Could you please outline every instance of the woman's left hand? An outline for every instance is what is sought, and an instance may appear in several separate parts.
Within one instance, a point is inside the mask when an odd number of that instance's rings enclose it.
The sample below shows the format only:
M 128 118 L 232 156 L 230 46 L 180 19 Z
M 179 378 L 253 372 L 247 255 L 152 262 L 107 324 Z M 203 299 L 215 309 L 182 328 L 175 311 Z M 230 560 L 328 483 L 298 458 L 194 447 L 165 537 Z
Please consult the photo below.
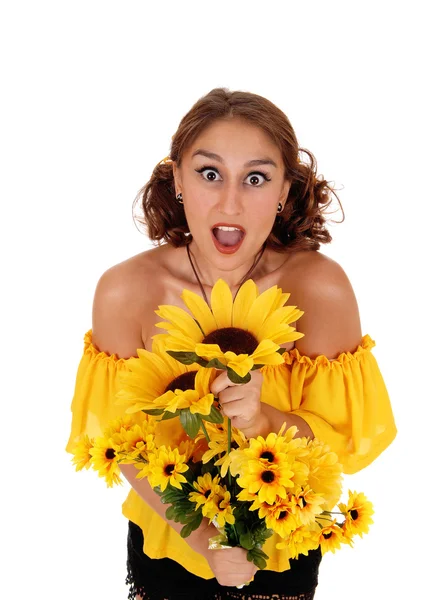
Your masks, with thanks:
M 218 399 L 223 413 L 226 417 L 230 418 L 233 426 L 241 431 L 250 438 L 260 434 L 264 416 L 262 411 L 261 396 L 261 392 L 263 380 L 263 375 L 259 370 L 251 371 L 251 380 L 245 384 L 235 384 L 229 379 L 226 371 L 222 371 L 213 382 L 211 386 L 211 391 Z

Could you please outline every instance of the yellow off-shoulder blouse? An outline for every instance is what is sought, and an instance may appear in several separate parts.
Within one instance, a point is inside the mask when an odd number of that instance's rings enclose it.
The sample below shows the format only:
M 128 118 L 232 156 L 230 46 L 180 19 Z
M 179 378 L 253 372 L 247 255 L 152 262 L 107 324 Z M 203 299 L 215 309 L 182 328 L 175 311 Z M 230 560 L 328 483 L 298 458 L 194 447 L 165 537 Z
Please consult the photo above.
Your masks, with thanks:
M 322 355 L 314 359 L 301 355 L 297 349 L 284 353 L 284 365 L 262 368 L 264 376 L 261 400 L 285 412 L 298 415 L 306 421 L 317 438 L 325 442 L 338 454 L 345 473 L 354 473 L 371 463 L 393 440 L 397 432 L 387 390 L 376 360 L 371 351 L 375 344 L 369 335 L 364 335 L 355 353 L 345 352 L 333 361 Z M 92 342 L 92 329 L 84 335 L 84 351 L 78 369 L 72 405 L 72 427 L 66 450 L 72 452 L 80 435 L 99 436 L 110 420 L 121 416 L 124 408 L 115 404 L 114 397 L 117 390 L 117 373 L 128 369 L 127 360 L 99 351 Z M 123 515 L 143 529 L 144 539 L 144 552 L 151 558 L 171 558 L 193 573 L 205 579 L 215 577 L 206 560 L 190 548 L 184 539 L 131 489 L 123 505 Z M 290 568 L 287 551 L 277 550 L 273 535 L 262 548 L 269 556 L 266 569 L 280 572 Z

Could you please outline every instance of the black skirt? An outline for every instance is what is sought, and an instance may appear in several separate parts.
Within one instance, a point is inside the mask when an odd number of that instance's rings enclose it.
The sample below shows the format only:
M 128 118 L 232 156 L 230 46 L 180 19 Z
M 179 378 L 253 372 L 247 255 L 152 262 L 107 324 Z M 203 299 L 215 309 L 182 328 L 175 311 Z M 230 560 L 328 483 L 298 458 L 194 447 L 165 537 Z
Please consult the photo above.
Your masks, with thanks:
M 309 552 L 308 556 L 302 555 L 296 560 L 290 560 L 290 569 L 281 573 L 263 570 L 257 571 L 253 581 L 242 589 L 220 585 L 215 578 L 206 580 L 191 573 L 175 561 L 167 558 L 153 560 L 143 553 L 143 534 L 141 529 L 129 520 L 127 572 L 126 584 L 130 586 L 128 599 L 135 600 L 137 594 L 145 600 L 299 600 L 313 600 L 318 580 L 318 571 L 322 556 L 320 548 Z

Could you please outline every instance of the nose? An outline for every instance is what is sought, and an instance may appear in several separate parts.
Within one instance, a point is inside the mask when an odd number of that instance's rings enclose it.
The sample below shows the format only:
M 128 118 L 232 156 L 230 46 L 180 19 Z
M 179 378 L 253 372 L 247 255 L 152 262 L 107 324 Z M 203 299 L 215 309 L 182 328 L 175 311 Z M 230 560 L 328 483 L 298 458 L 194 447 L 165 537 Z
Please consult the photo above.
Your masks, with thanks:
M 239 215 L 242 211 L 242 207 L 241 194 L 234 182 L 230 182 L 232 183 L 225 185 L 220 193 L 218 204 L 218 209 L 220 213 L 229 216 L 234 216 Z

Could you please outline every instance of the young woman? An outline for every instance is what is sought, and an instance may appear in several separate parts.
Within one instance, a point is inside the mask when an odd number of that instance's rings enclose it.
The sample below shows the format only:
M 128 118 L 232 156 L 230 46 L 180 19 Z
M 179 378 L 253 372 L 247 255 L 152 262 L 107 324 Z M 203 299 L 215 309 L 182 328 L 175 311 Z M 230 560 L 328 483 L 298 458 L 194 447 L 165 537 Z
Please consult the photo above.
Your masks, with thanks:
M 299 147 L 293 128 L 284 113 L 268 100 L 255 94 L 216 88 L 199 100 L 183 118 L 171 144 L 170 156 L 159 162 L 139 196 L 149 237 L 159 245 L 108 269 L 97 283 L 93 309 L 92 329 L 87 333 L 72 406 L 72 431 L 67 450 L 71 451 L 82 432 L 97 436 L 111 419 L 121 415 L 123 409 L 114 403 L 117 372 L 127 369 L 127 358 L 137 356 L 137 348 L 151 349 L 151 337 L 157 333 L 155 309 L 162 303 L 185 307 L 180 296 L 184 288 L 208 298 L 217 279 L 225 279 L 234 295 L 245 280 L 252 277 L 261 292 L 275 285 L 290 293 L 290 302 L 305 312 L 296 324 L 305 337 L 286 345 L 285 364 L 254 371 L 250 383 L 234 386 L 223 372 L 213 383 L 212 392 L 219 398 L 223 412 L 248 438 L 278 430 L 283 422 L 297 426 L 299 436 L 318 437 L 337 452 L 347 474 L 358 471 L 373 461 L 393 441 L 396 431 L 387 391 L 372 350 L 374 343 L 368 334 L 362 335 L 358 308 L 353 289 L 342 267 L 318 251 L 321 243 L 331 242 L 324 213 L 334 192 L 325 180 L 317 177 L 314 156 Z M 120 466 L 132 488 L 122 510 L 129 520 L 128 565 L 129 598 L 151 600 L 248 598 L 306 600 L 314 597 L 321 554 L 319 549 L 292 561 L 270 538 L 264 549 L 270 556 L 266 571 L 257 571 L 242 548 L 208 550 L 208 541 L 217 531 L 207 520 L 185 540 L 179 536 L 180 525 L 165 518 L 165 507 L 145 479 L 137 479 L 134 465 Z M 179 423 L 171 420 L 170 439 Z M 236 587 L 250 581 L 244 589 Z

